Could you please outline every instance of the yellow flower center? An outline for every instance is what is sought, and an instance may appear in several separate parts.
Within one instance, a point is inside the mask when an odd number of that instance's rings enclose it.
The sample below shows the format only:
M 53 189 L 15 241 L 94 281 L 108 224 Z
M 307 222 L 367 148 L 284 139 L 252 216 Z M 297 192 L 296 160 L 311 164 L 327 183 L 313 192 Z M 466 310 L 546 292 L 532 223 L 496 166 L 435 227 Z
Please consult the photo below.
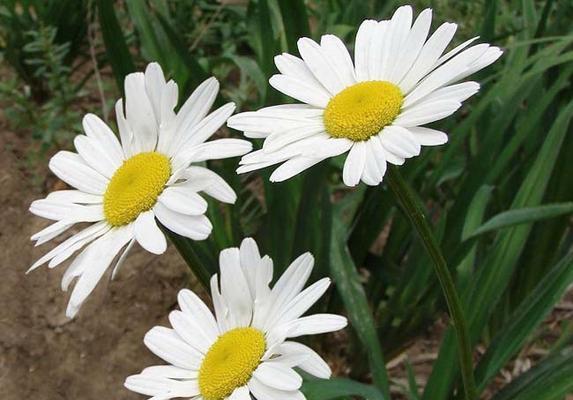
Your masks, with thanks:
M 386 81 L 368 81 L 358 83 L 343 90 L 330 100 L 325 110 L 323 118 L 326 130 L 332 137 L 349 139 L 353 141 L 363 141 L 380 132 L 383 127 L 393 122 L 400 110 L 403 100 L 403 96 L 398 86 Z
M 199 386 L 202 397 L 206 400 L 220 400 L 230 396 L 236 388 L 246 385 L 260 362 L 266 348 L 265 338 L 262 332 L 252 327 L 233 329 L 220 336 L 207 352 L 199 371 Z
M 137 154 L 124 162 L 113 175 L 104 195 L 104 215 L 109 224 L 113 226 L 122 226 L 135 220 L 140 214 L 152 208 L 156 202 L 171 174 L 171 165 L 168 157 L 157 152 L 147 152 Z

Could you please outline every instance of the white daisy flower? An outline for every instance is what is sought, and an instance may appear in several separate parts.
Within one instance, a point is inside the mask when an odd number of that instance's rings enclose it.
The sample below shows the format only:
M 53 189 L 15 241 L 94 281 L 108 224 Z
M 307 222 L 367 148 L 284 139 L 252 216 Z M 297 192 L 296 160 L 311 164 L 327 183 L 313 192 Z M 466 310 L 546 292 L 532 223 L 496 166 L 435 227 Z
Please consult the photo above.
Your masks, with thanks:
M 480 85 L 475 82 L 455 83 L 494 62 L 503 53 L 499 48 L 484 44 L 469 46 L 476 38 L 467 41 L 443 55 L 458 26 L 452 23 L 444 23 L 428 38 L 432 15 L 431 9 L 424 9 L 412 25 L 413 13 L 410 5 L 398 8 L 391 20 L 367 20 L 362 23 L 357 33 L 354 51 L 354 64 L 342 40 L 332 35 L 323 35 L 319 44 L 308 38 L 298 40 L 298 48 L 302 59 L 286 53 L 274 58 L 280 74 L 272 76 L 269 83 L 276 89 L 306 104 L 293 104 L 268 107 L 255 112 L 246 112 L 235 115 L 228 120 L 228 126 L 241 131 L 249 138 L 265 138 L 262 149 L 243 156 L 237 172 L 243 173 L 282 163 L 271 175 L 271 181 L 283 181 L 327 158 L 348 152 L 343 171 L 343 182 L 351 187 L 362 181 L 370 186 L 381 183 L 388 163 L 400 165 L 407 159 L 419 154 L 422 147 L 444 144 L 448 139 L 444 132 L 420 126 L 445 118 L 455 112 L 466 99 L 478 91 Z
M 206 216 L 207 202 L 199 193 L 203 193 L 223 202 L 234 203 L 236 196 L 233 190 L 220 176 L 206 168 L 193 163 L 242 155 L 251 150 L 250 142 L 236 139 L 221 139 L 203 143 L 214 134 L 234 111 L 236 105 L 228 103 L 207 116 L 218 92 L 219 84 L 215 78 L 208 79 L 200 85 L 178 111 L 174 112 L 178 97 L 178 86 L 173 80 L 166 82 L 160 66 L 156 62 L 148 65 L 145 73 L 132 73 L 125 78 L 125 114 L 122 100 L 117 101 L 115 108 L 121 144 L 107 124 L 91 113 L 83 118 L 84 135 L 76 136 L 74 142 L 77 152 L 59 151 L 50 161 L 49 166 L 52 172 L 75 189 L 51 192 L 45 199 L 34 201 L 29 209 L 32 213 L 56 222 L 31 237 L 40 245 L 58 236 L 77 223 L 86 222 L 91 225 L 64 241 L 33 264 L 30 271 L 47 262 L 50 269 L 70 258 L 75 252 L 88 245 L 71 263 L 62 279 L 62 289 L 66 290 L 74 278 L 78 278 L 70 299 L 66 313 L 69 318 L 73 317 L 117 255 L 122 253 L 113 270 L 114 275 L 135 241 L 151 253 L 160 254 L 166 250 L 166 239 L 157 224 L 155 218 L 173 232 L 195 240 L 203 240 L 209 236 L 212 226 Z
M 329 378 L 331 374 L 329 366 L 316 352 L 304 345 L 287 339 L 306 335 L 330 332 L 344 328 L 347 324 L 346 318 L 332 314 L 317 314 L 301 317 L 325 292 L 330 284 L 329 278 L 324 278 L 303 290 L 313 268 L 314 260 L 310 253 L 303 254 L 294 261 L 271 289 L 269 285 L 273 274 L 272 260 L 267 256 L 261 257 L 255 241 L 247 237 L 239 248 L 224 249 L 220 254 L 221 282 L 215 274 L 211 280 L 211 292 L 215 314 L 190 290 L 181 290 L 178 300 L 181 311 L 174 311 L 168 316 L 173 329 L 157 326 L 146 334 L 144 342 L 152 352 L 170 364 L 146 368 L 140 374 L 128 377 L 124 383 L 128 389 L 158 399 L 164 400 L 181 397 L 205 400 L 250 400 L 250 393 L 258 400 L 295 400 L 306 398 L 299 390 L 303 379 L 293 368 L 298 368 L 320 378 Z

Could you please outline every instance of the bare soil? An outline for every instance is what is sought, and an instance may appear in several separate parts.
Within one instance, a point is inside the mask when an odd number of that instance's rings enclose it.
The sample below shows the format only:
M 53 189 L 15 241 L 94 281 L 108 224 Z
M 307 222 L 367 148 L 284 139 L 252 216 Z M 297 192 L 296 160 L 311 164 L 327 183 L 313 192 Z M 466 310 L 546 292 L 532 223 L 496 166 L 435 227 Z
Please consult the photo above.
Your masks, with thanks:
M 38 181 L 25 160 L 24 151 L 35 151 L 21 137 L 0 128 L 0 257 L 1 261 L 0 296 L 0 400 L 30 399 L 45 400 L 138 399 L 142 397 L 123 388 L 125 376 L 139 372 L 144 367 L 161 362 L 143 346 L 142 338 L 148 329 L 157 324 L 167 325 L 167 314 L 175 306 L 177 290 L 188 284 L 190 278 L 187 267 L 173 248 L 160 258 L 136 248 L 114 281 L 110 281 L 109 274 L 102 280 L 77 317 L 71 321 L 64 316 L 69 293 L 61 292 L 60 281 L 66 266 L 60 266 L 53 270 L 43 267 L 26 276 L 25 271 L 38 258 L 53 246 L 49 244 L 34 248 L 30 236 L 47 225 L 47 221 L 33 216 L 27 210 L 31 201 L 43 196 L 43 190 L 32 183 Z M 46 162 L 37 166 L 37 174 L 48 174 Z

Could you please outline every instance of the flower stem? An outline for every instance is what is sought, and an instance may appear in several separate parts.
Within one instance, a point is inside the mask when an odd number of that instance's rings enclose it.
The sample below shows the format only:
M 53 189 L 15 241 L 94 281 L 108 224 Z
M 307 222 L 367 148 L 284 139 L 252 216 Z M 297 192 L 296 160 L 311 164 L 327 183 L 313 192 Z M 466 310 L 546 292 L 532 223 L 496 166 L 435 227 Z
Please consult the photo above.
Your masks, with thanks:
M 424 213 L 420 200 L 406 182 L 396 168 L 390 168 L 387 177 L 387 181 L 394 195 L 410 221 L 417 231 L 432 262 L 448 307 L 449 313 L 456 335 L 458 346 L 458 353 L 465 396 L 466 400 L 473 400 L 477 398 L 477 394 L 473 372 L 473 361 L 471 344 L 466 321 L 463 312 L 462 304 L 444 257 Z

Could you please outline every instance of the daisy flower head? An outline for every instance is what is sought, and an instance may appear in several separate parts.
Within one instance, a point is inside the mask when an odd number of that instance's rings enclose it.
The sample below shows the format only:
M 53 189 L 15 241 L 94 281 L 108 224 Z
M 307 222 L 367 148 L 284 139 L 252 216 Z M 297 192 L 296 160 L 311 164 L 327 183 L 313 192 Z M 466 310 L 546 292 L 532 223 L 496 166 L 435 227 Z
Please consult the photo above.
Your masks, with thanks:
M 220 128 L 235 109 L 235 104 L 229 103 L 208 114 L 218 92 L 219 84 L 215 78 L 208 79 L 199 86 L 177 112 L 174 111 L 178 98 L 178 86 L 173 80 L 166 82 L 160 66 L 156 62 L 148 65 L 145 73 L 132 73 L 125 78 L 125 105 L 120 98 L 115 108 L 120 141 L 102 119 L 88 113 L 83 120 L 84 133 L 75 137 L 74 144 L 77 152 L 60 151 L 48 162 L 51 171 L 74 189 L 51 192 L 45 199 L 34 201 L 29 208 L 32 213 L 56 222 L 31 237 L 39 245 L 47 242 L 79 223 L 91 224 L 61 243 L 32 265 L 32 270 L 46 263 L 53 268 L 70 258 L 78 251 L 84 248 L 71 262 L 62 279 L 62 289 L 66 290 L 72 281 L 77 278 L 66 312 L 67 317 L 73 317 L 114 259 L 118 258 L 114 268 L 114 274 L 135 242 L 151 253 L 160 254 L 166 250 L 166 239 L 154 218 L 175 233 L 196 240 L 203 240 L 209 236 L 212 226 L 205 214 L 208 204 L 201 194 L 205 194 L 225 203 L 234 203 L 236 196 L 233 190 L 219 175 L 197 163 L 209 160 L 243 155 L 252 149 L 249 142 L 237 139 L 219 139 L 203 143 Z
M 184 289 L 179 293 L 178 302 L 181 310 L 171 312 L 169 320 L 173 328 L 155 327 L 146 334 L 144 342 L 151 351 L 170 365 L 150 366 L 139 374 L 128 377 L 124 383 L 127 388 L 155 399 L 190 398 L 197 400 L 250 400 L 250 393 L 258 400 L 276 399 L 295 400 L 306 398 L 299 390 L 303 379 L 293 368 L 298 368 L 319 378 L 328 378 L 332 374 L 328 365 L 313 349 L 289 339 L 301 336 L 337 331 L 347 325 L 347 318 L 332 314 L 317 314 L 301 317 L 326 291 L 331 281 L 326 277 L 302 290 L 312 271 L 314 260 L 310 253 L 303 254 L 292 263 L 271 289 L 269 285 L 273 276 L 273 261 L 267 256 L 261 257 L 255 241 L 248 237 L 242 241 L 240 248 L 225 249 L 220 254 L 220 278 L 215 274 L 210 281 L 214 313 L 191 291 Z
M 279 91 L 303 103 L 273 106 L 256 111 L 237 114 L 228 120 L 228 127 L 243 131 L 247 138 L 265 138 L 263 148 L 242 157 L 237 173 L 243 173 L 282 163 L 271 175 L 271 181 L 284 181 L 327 158 L 348 152 L 343 169 L 343 182 L 349 186 L 355 186 L 361 181 L 369 185 L 377 185 L 382 181 L 388 163 L 400 165 L 407 159 L 419 154 L 422 146 L 442 145 L 449 138 L 441 131 L 421 126 L 448 117 L 461 107 L 462 102 L 478 91 L 480 85 L 475 82 L 458 82 L 489 65 L 499 58 L 502 52 L 499 48 L 484 44 L 471 45 L 477 38 L 464 42 L 443 55 L 458 26 L 452 23 L 444 23 L 428 37 L 432 16 L 431 9 L 423 10 L 413 24 L 413 12 L 410 6 L 399 7 L 389 21 L 366 20 L 360 25 L 355 41 L 353 62 L 342 40 L 333 35 L 323 35 L 319 44 L 308 38 L 302 38 L 297 42 L 301 58 L 285 53 L 275 57 L 275 63 L 280 73 L 271 77 L 270 84 Z

